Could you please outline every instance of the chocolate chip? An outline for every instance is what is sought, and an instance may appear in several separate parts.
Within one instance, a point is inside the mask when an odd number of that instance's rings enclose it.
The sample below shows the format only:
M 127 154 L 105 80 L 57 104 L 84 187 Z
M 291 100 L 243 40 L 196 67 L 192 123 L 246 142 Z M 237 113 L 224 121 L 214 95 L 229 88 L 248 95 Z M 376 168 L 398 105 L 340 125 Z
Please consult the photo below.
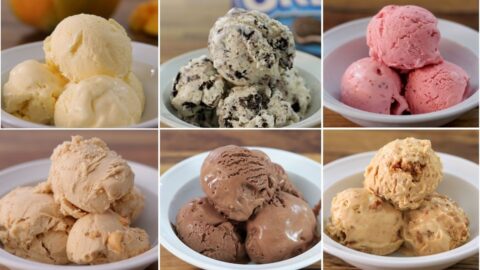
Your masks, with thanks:
M 244 75 L 246 72 L 246 70 L 245 70 L 242 72 L 241 72 L 237 70 L 234 74 L 236 78 L 240 80 L 240 79 L 244 79 L 248 78 Z
M 300 110 L 300 106 L 298 102 L 298 101 L 294 103 L 291 105 L 291 106 L 294 111 L 295 112 L 297 112 L 297 114 Z
M 192 109 L 197 106 L 195 103 L 189 102 L 185 102 L 181 105 L 184 107 L 188 109 Z
M 247 39 L 245 40 L 249 40 L 252 36 L 254 33 L 254 31 L 247 32 L 243 31 L 243 36 Z
M 262 109 L 266 107 L 268 103 L 268 99 L 267 97 L 257 93 L 257 94 L 250 95 L 246 97 L 240 98 L 239 101 L 242 106 L 251 110 L 257 113 Z
M 274 44 L 274 48 L 281 50 L 286 50 L 288 46 L 288 42 L 287 39 L 283 38 L 279 38 L 281 39 L 276 40 Z
M 178 95 L 178 91 L 174 88 L 172 92 L 172 96 L 175 97 Z
M 262 125 L 263 128 L 267 128 L 268 127 L 268 123 L 267 122 L 263 122 Z
M 200 85 L 199 90 L 203 91 L 205 89 L 209 89 L 213 86 L 214 82 L 215 81 L 209 80 L 207 81 L 205 81 Z
M 191 82 L 191 81 L 200 79 L 200 77 L 197 73 L 196 75 L 190 76 L 187 77 L 187 82 Z

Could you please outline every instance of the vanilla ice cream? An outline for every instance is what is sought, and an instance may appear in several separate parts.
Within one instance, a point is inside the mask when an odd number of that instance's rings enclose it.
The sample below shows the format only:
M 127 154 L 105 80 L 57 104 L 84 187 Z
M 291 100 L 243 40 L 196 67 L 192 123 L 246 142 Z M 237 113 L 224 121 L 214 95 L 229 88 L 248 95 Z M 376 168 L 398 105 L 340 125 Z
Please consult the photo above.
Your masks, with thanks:
M 44 124 L 52 124 L 53 122 L 55 103 L 57 99 L 62 92 L 67 81 L 52 67 L 34 60 L 27 60 L 17 65 L 10 71 L 9 78 L 3 89 L 2 94 L 3 109 L 7 112 L 29 121 Z
M 119 155 L 115 152 L 109 149 L 105 142 L 98 138 L 84 139 L 79 136 L 74 136 L 71 141 L 65 142 L 55 148 L 51 157 L 51 165 L 48 180 L 54 195 L 54 199 L 60 206 L 63 214 L 79 218 L 89 213 L 102 213 L 109 209 L 112 204 L 130 192 L 133 186 L 134 175 L 128 163 Z
M 113 203 L 111 209 L 122 217 L 127 219 L 130 223 L 134 222 L 140 215 L 144 208 L 145 203 L 145 199 L 141 191 L 137 187 L 133 187 L 129 193 Z
M 67 254 L 70 261 L 79 264 L 96 264 L 113 262 L 133 257 L 146 251 L 150 248 L 149 239 L 147 233 L 141 229 L 128 227 L 128 222 L 113 212 L 109 211 L 102 214 L 89 214 L 79 219 L 73 226 L 68 237 L 67 244 Z
M 0 201 L 0 240 L 5 250 L 17 256 L 45 263 L 54 264 L 68 264 L 66 249 L 67 235 L 73 223 L 73 219 L 65 218 L 61 213 L 58 204 L 55 203 L 52 194 L 42 193 L 42 190 L 34 187 L 21 187 L 13 190 L 3 197 Z
M 118 78 L 100 75 L 88 78 L 78 83 L 69 83 L 56 104 L 54 121 L 56 126 L 76 128 L 83 127 L 93 128 L 98 127 L 112 127 L 129 126 L 139 122 L 143 111 L 142 105 L 137 92 L 129 85 L 124 81 Z
M 129 85 L 130 85 L 138 97 L 139 98 L 142 110 L 142 113 L 145 106 L 145 94 L 142 83 L 141 82 L 136 75 L 132 72 L 131 72 L 125 77 L 124 81 Z
M 44 50 L 47 62 L 56 65 L 64 76 L 75 83 L 95 75 L 105 75 L 123 77 L 127 76 L 131 68 L 132 60 L 132 50 L 131 41 L 124 28 L 113 19 L 108 20 L 94 15 L 81 14 L 70 16 L 59 23 L 53 32 L 44 42 Z
M 440 159 L 433 150 L 429 140 L 421 140 L 413 138 L 408 138 L 401 140 L 396 140 L 389 143 L 382 147 L 376 154 L 366 169 L 364 175 L 364 187 L 379 196 L 393 203 L 395 207 L 401 210 L 412 209 L 416 209 L 422 202 L 424 197 L 433 192 L 437 187 L 443 176 L 442 169 L 442 165 Z

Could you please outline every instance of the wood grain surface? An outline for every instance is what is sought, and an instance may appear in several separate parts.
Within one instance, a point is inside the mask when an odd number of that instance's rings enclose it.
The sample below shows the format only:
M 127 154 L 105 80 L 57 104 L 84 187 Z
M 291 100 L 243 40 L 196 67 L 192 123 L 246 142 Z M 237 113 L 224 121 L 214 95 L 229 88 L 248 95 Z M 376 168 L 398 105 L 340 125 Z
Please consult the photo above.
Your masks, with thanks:
M 198 131 L 190 130 L 162 130 L 160 139 L 161 157 L 161 164 L 160 171 L 163 173 L 177 163 L 196 154 L 214 149 L 214 148 L 230 144 L 234 144 L 244 146 L 256 146 L 277 148 L 306 156 L 318 162 L 321 160 L 320 156 L 321 135 L 320 131 L 278 131 L 260 130 L 256 131 L 238 130 L 233 131 L 217 130 L 202 130 Z M 198 269 L 176 257 L 163 247 L 161 247 L 160 254 L 160 264 L 162 270 L 185 270 Z M 321 269 L 321 261 L 306 268 L 307 269 Z
M 478 131 L 443 130 L 429 131 L 406 131 L 402 130 L 382 131 L 347 130 L 343 131 L 333 130 L 326 130 L 324 133 L 324 165 L 343 157 L 358 153 L 377 150 L 388 142 L 398 138 L 404 138 L 410 136 L 418 138 L 429 139 L 432 141 L 432 145 L 435 151 L 448 153 L 454 155 L 459 156 L 472 161 L 478 164 L 479 158 Z M 338 258 L 327 253 L 324 253 L 324 270 L 350 270 L 357 269 Z M 478 253 L 449 268 L 450 269 L 478 269 Z
M 2 0 L 1 23 L 1 48 L 2 50 L 22 44 L 38 41 L 42 41 L 50 33 L 44 33 L 37 30 L 30 26 L 24 24 L 17 19 L 12 12 L 9 6 L 8 0 Z M 128 26 L 128 19 L 131 13 L 138 4 L 146 0 L 121 0 L 118 6 L 112 17 L 125 27 L 131 39 L 135 41 L 146 43 L 154 45 L 158 45 L 158 38 L 149 36 L 145 34 L 131 31 Z M 35 5 L 34 0 L 31 5 Z
M 445 19 L 460 23 L 478 31 L 479 27 L 478 22 L 478 0 L 463 0 L 461 6 L 457 0 L 377 0 L 363 1 L 341 0 L 324 0 L 324 32 L 338 25 L 353 20 L 372 16 L 378 12 L 382 7 L 388 4 L 400 4 L 398 5 L 413 4 L 423 6 L 431 11 L 439 18 Z M 339 114 L 324 107 L 324 127 L 358 127 L 358 125 L 346 119 Z M 478 118 L 479 112 L 478 107 L 466 113 L 456 120 L 446 125 L 448 127 L 478 127 L 479 123 Z
M 157 131 L 153 130 L 129 131 L 80 131 L 76 130 L 68 131 L 53 130 L 55 131 L 39 130 L 32 131 L 26 130 L 17 131 L 11 130 L 2 130 L 0 133 L 0 170 L 17 164 L 34 160 L 39 159 L 49 158 L 54 148 L 63 142 L 69 140 L 72 135 L 80 135 L 86 138 L 94 137 L 98 137 L 105 141 L 111 149 L 115 151 L 125 159 L 138 162 L 158 169 L 158 136 Z M 148 267 L 147 270 L 154 270 L 158 269 L 158 262 Z M 8 270 L 7 268 L 0 266 L 0 270 Z

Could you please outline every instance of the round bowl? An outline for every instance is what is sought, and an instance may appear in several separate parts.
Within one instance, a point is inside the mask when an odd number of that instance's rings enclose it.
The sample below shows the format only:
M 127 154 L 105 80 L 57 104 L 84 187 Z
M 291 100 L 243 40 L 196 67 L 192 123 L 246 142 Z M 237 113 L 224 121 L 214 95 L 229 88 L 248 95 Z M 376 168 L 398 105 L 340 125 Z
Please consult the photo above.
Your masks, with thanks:
M 208 55 L 208 49 L 199 49 L 176 57 L 162 64 L 160 68 L 160 115 L 161 122 L 171 127 L 180 128 L 199 128 L 199 127 L 186 122 L 178 117 L 175 110 L 170 103 L 170 97 L 173 87 L 173 81 L 181 67 L 185 66 L 191 59 L 199 57 L 203 55 Z M 300 75 L 305 81 L 307 88 L 311 90 L 312 99 L 310 107 L 305 118 L 301 121 L 288 126 L 288 128 L 315 127 L 321 123 L 321 93 L 320 89 L 321 73 L 321 59 L 297 50 L 294 65 L 298 70 Z
M 321 260 L 322 251 L 320 242 L 307 251 L 295 257 L 280 262 L 265 264 L 236 264 L 219 261 L 203 255 L 191 249 L 180 240 L 175 233 L 171 224 L 175 224 L 176 216 L 181 207 L 193 199 L 205 196 L 200 185 L 199 175 L 201 166 L 208 153 L 202 153 L 187 159 L 177 164 L 162 175 L 160 182 L 160 194 L 162 201 L 160 208 L 160 243 L 173 254 L 183 260 L 202 269 L 221 270 L 225 269 L 240 270 L 251 270 L 272 269 L 281 270 L 300 269 Z M 302 193 L 311 208 L 321 200 L 321 165 L 303 156 L 277 149 L 254 147 L 250 148 L 264 151 L 273 161 L 282 165 L 288 174 L 291 180 Z M 321 220 L 319 216 L 317 219 L 319 226 L 316 228 L 320 231 Z
M 366 31 L 370 18 L 366 18 L 343 24 L 332 29 L 325 33 L 323 46 L 324 50 L 324 106 L 340 114 L 351 121 L 362 126 L 379 127 L 432 127 L 441 126 L 456 119 L 466 112 L 478 106 L 479 100 L 478 90 L 479 86 L 478 76 L 479 72 L 478 63 L 478 40 L 479 36 L 477 32 L 463 25 L 445 20 L 439 19 L 438 27 L 441 34 L 440 51 L 444 59 L 456 64 L 464 69 L 470 75 L 470 96 L 462 102 L 449 108 L 436 112 L 412 115 L 385 115 L 368 112 L 348 106 L 340 101 L 340 85 L 343 74 L 350 64 L 369 55 L 369 49 L 366 43 Z
M 158 126 L 158 51 L 158 47 L 136 42 L 132 42 L 132 55 L 133 61 L 132 66 L 132 70 L 142 83 L 144 88 L 145 98 L 145 108 L 140 123 L 127 127 L 130 128 L 153 128 Z M 8 80 L 10 70 L 14 68 L 17 64 L 29 59 L 34 59 L 44 62 L 43 42 L 36 42 L 19 46 L 4 50 L 1 53 L 2 62 L 1 63 L 1 83 L 2 87 Z M 1 118 L 2 126 L 8 128 L 55 128 L 55 126 L 45 125 L 26 121 L 6 112 L 2 109 Z
M 158 171 L 152 168 L 135 162 L 128 162 L 135 174 L 135 186 L 141 190 L 145 197 L 145 208 L 138 220 L 133 223 L 132 226 L 141 228 L 147 231 L 152 248 L 144 253 L 129 259 L 107 264 L 93 265 L 84 266 L 80 265 L 53 265 L 36 262 L 19 257 L 9 253 L 0 247 L 0 263 L 11 270 L 62 270 L 66 269 L 85 270 L 142 270 L 153 263 L 158 260 L 158 234 L 157 230 L 158 224 L 158 195 L 157 191 L 158 183 Z M 33 185 L 46 180 L 48 176 L 51 161 L 47 159 L 43 159 L 20 164 L 6 169 L 0 172 L 0 197 L 2 197 L 15 188 L 20 186 Z
M 470 221 L 470 230 L 471 236 L 470 241 L 455 249 L 430 256 L 405 256 L 398 252 L 387 256 L 379 256 L 365 253 L 351 249 L 336 242 L 326 234 L 322 235 L 325 251 L 359 268 L 367 270 L 419 269 L 426 270 L 436 270 L 446 268 L 477 253 L 479 244 L 479 218 L 478 193 L 479 165 L 472 162 L 449 154 L 438 153 L 443 165 L 444 177 L 437 190 L 439 193 L 447 195 L 459 204 L 465 211 Z M 331 202 L 334 196 L 339 192 L 348 188 L 363 187 L 363 172 L 375 154 L 374 152 L 368 152 L 340 159 L 324 166 L 324 180 L 323 215 L 325 224 L 330 216 Z

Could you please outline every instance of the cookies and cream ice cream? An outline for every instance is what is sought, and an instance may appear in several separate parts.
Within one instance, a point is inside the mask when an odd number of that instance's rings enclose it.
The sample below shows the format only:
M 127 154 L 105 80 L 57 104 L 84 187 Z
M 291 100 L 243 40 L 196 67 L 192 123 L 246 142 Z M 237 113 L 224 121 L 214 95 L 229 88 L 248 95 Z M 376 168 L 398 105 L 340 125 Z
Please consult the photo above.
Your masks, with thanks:
M 367 190 L 362 188 L 350 188 L 339 193 L 333 198 L 330 213 L 330 217 L 325 230 L 328 235 L 338 242 L 348 247 L 361 251 L 373 254 L 382 255 L 387 255 L 397 250 L 402 245 L 403 240 L 401 236 L 401 231 L 403 227 L 402 213 L 389 203 L 383 200 Z
M 433 150 L 429 140 L 421 140 L 413 138 L 407 138 L 405 139 L 392 141 L 381 148 L 375 155 L 366 169 L 364 175 L 364 187 L 374 193 L 378 196 L 392 202 L 395 207 L 401 210 L 412 209 L 417 209 L 425 197 L 436 189 L 443 176 L 441 162 L 439 158 Z
M 51 166 L 48 181 L 54 194 L 55 202 L 59 204 L 62 213 L 76 218 L 80 218 L 89 213 L 102 213 L 109 209 L 113 203 L 132 191 L 134 175 L 128 163 L 119 155 L 115 152 L 109 149 L 105 142 L 97 138 L 85 139 L 79 136 L 74 136 L 71 141 L 68 141 L 56 147 L 51 157 Z

